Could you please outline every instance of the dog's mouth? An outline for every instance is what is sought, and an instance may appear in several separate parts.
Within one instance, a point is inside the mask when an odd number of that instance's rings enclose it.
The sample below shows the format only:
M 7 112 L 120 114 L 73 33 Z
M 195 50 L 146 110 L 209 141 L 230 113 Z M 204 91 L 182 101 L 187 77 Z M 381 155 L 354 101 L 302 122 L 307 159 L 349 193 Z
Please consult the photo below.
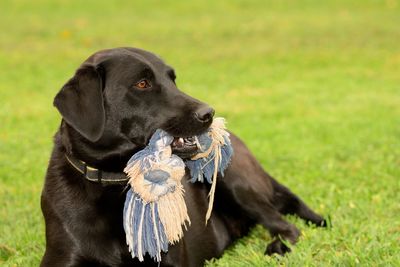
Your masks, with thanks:
M 193 136 L 194 137 L 175 137 L 172 143 L 171 144 L 172 152 L 182 158 L 187 159 L 185 158 L 190 158 L 197 154 L 199 149 L 199 146 L 197 142 L 197 138 Z

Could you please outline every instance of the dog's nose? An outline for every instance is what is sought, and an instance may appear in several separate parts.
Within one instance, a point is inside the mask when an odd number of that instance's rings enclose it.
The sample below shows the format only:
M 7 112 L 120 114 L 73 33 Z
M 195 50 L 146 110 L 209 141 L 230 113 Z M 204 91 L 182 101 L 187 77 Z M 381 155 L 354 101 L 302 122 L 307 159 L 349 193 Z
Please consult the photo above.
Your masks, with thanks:
M 210 121 L 213 117 L 215 113 L 215 110 L 208 106 L 204 106 L 200 108 L 194 113 L 194 114 L 197 120 L 203 123 L 206 123 Z

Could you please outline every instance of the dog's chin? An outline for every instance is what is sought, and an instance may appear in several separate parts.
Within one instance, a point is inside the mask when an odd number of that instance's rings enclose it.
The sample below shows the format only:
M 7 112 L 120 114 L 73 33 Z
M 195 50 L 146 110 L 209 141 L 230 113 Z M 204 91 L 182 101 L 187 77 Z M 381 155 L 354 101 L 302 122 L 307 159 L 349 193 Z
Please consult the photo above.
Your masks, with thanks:
M 174 136 L 174 140 L 171 145 L 172 153 L 184 159 L 188 159 L 193 157 L 200 151 L 196 136 L 200 135 L 208 130 L 212 122 L 211 119 L 208 123 L 199 125 L 194 123 L 181 123 L 181 127 L 164 127 L 164 130 L 168 132 L 170 135 Z

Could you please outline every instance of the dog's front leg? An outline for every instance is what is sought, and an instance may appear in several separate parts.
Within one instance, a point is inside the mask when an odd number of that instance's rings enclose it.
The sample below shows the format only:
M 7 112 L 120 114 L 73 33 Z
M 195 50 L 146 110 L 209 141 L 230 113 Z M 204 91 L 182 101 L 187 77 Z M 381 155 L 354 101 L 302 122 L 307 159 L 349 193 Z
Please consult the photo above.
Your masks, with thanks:
M 296 227 L 285 220 L 280 213 L 272 203 L 274 191 L 271 179 L 247 148 L 236 136 L 232 134 L 231 139 L 234 150 L 234 154 L 230 165 L 226 171 L 226 175 L 220 179 L 218 183 L 221 190 L 229 195 L 231 200 L 239 207 L 246 217 L 255 222 L 264 226 L 270 232 L 274 239 L 268 246 L 265 253 L 270 254 L 277 253 L 282 255 L 290 250 L 285 244 L 285 240 L 295 244 L 301 232 Z
M 270 233 L 274 239 L 267 247 L 265 253 L 269 255 L 276 253 L 282 255 L 291 250 L 285 245 L 285 241 L 288 241 L 293 244 L 297 242 L 300 232 L 294 225 L 286 221 L 270 202 L 265 192 L 263 193 L 257 190 L 253 190 L 250 186 L 246 186 L 244 181 L 243 181 L 235 187 L 231 182 L 229 186 L 231 195 L 236 204 L 240 207 L 244 214 L 257 223 L 263 225 Z

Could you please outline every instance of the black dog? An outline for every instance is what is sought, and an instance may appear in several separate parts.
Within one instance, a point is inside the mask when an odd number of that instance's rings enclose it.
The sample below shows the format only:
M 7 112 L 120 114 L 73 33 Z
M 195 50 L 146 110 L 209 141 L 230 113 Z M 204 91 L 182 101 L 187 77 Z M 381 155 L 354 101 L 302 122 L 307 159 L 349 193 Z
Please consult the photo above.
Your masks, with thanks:
M 126 178 L 122 171 L 130 157 L 137 151 L 142 149 L 157 128 L 163 129 L 176 137 L 182 137 L 186 140 L 205 131 L 211 124 L 215 112 L 209 106 L 177 90 L 174 70 L 152 53 L 133 48 L 118 48 L 98 52 L 87 59 L 55 97 L 54 104 L 63 117 L 60 128 L 54 139 L 54 147 L 49 164 L 41 201 L 46 227 L 46 250 L 40 266 L 158 266 L 151 258 L 147 257 L 143 263 L 132 259 L 126 244 L 122 223 L 122 213 L 125 196 Z M 238 238 L 246 234 L 251 226 L 261 223 L 275 239 L 266 247 L 266 254 L 283 254 L 289 250 L 282 238 L 294 244 L 299 236 L 299 230 L 283 218 L 283 214 L 295 214 L 307 221 L 323 227 L 326 221 L 309 208 L 295 195 L 267 174 L 239 138 L 232 134 L 231 139 L 234 150 L 234 155 L 224 177 L 218 180 L 213 213 L 206 227 L 204 221 L 208 203 L 207 195 L 211 186 L 200 183 L 183 183 L 185 188 L 185 200 L 192 223 L 179 243 L 170 247 L 168 253 L 162 255 L 161 266 L 202 266 L 207 259 L 221 256 L 224 250 Z M 197 152 L 188 141 L 185 145 L 173 146 L 173 152 L 182 157 L 189 157 Z

